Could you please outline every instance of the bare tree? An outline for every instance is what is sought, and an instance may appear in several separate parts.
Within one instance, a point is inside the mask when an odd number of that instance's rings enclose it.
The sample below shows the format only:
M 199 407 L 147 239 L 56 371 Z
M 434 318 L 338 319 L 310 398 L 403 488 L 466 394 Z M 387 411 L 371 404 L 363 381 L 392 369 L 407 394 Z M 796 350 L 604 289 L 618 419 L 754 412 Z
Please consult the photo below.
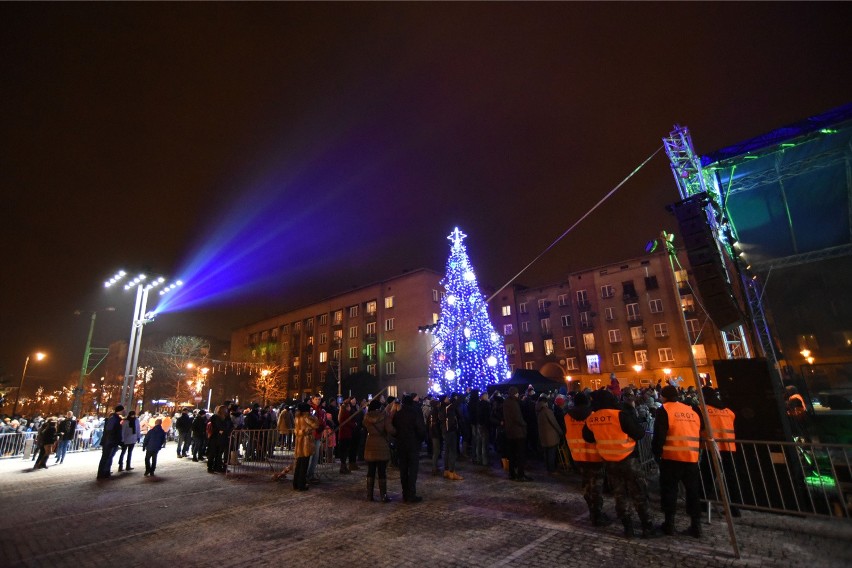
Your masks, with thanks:
M 156 383 L 157 390 L 168 396 L 174 396 L 175 410 L 180 402 L 200 393 L 206 379 L 206 374 L 202 371 L 209 366 L 209 354 L 210 346 L 208 340 L 193 336 L 175 336 L 170 338 L 153 350 L 147 352 L 148 359 L 154 368 L 152 383 Z
M 253 377 L 250 383 L 251 392 L 258 400 L 262 401 L 262 406 L 266 406 L 268 403 L 275 402 L 285 399 L 287 394 L 286 375 L 287 368 L 279 365 L 268 365 L 263 368 L 258 370 L 257 374 Z

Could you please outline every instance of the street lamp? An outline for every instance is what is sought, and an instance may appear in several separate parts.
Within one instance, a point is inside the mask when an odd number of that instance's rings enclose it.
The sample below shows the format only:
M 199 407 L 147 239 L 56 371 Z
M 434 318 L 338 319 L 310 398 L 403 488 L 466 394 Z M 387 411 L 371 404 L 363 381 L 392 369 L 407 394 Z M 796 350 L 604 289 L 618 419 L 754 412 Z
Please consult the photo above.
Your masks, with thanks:
M 12 416 L 15 416 L 19 401 L 22 388 L 26 374 L 27 369 L 30 358 L 29 354 L 25 361 L 24 365 L 21 379 L 18 391 L 17 390 L 15 401 L 12 412 Z M 41 361 L 47 356 L 43 353 L 39 352 L 35 354 L 36 361 Z

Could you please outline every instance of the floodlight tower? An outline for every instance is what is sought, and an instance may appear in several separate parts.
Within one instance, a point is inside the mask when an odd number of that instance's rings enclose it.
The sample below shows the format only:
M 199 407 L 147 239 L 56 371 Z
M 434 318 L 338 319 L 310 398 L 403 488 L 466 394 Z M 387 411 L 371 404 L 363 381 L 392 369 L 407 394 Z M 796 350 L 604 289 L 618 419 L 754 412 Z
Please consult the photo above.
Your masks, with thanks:
M 145 273 L 141 273 L 123 287 L 126 292 L 136 286 L 136 298 L 128 346 L 128 353 L 120 399 L 122 405 L 126 408 L 131 408 L 134 392 L 136 372 L 141 341 L 144 325 L 153 321 L 154 313 L 146 313 L 149 291 L 166 283 L 166 279 L 161 276 L 149 280 Z M 109 287 L 118 282 L 122 278 L 115 279 L 105 282 L 105 287 Z M 172 289 L 183 284 L 178 281 L 166 287 Z

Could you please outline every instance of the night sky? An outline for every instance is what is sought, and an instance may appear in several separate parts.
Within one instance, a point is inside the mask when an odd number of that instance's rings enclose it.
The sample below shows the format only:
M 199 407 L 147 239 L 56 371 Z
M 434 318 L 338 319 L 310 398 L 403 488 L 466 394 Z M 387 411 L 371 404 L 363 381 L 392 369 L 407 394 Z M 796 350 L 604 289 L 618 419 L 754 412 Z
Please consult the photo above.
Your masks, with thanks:
M 500 287 L 655 151 L 676 122 L 690 127 L 697 151 L 705 154 L 852 101 L 851 3 L 827 3 L 489 4 L 4 3 L 0 5 L 2 148 L 0 155 L 3 236 L 0 305 L 0 371 L 17 381 L 27 355 L 44 349 L 51 359 L 29 367 L 27 383 L 66 379 L 80 367 L 91 310 L 116 307 L 98 316 L 93 346 L 129 338 L 133 294 L 103 291 L 102 282 L 119 268 L 144 269 L 187 279 L 187 288 L 147 331 L 229 337 L 229 329 L 410 269 L 428 267 L 442 272 L 450 249 L 446 237 L 457 224 L 470 236 L 465 242 L 480 282 Z M 679 199 L 665 154 L 661 152 L 602 207 L 517 280 L 528 285 L 556 282 L 570 271 L 638 256 L 647 240 L 676 224 L 663 207 Z

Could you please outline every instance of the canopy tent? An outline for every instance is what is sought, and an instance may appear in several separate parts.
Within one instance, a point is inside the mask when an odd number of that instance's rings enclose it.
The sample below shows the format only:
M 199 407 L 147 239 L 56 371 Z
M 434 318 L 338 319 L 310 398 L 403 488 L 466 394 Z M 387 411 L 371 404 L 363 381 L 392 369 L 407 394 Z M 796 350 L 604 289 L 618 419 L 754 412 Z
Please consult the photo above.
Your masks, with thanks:
M 509 387 L 514 386 L 518 388 L 519 392 L 524 392 L 529 385 L 532 385 L 537 393 L 565 388 L 565 382 L 552 379 L 541 374 L 538 370 L 516 369 L 510 378 L 498 384 L 493 384 L 488 386 L 488 391 L 493 392 L 497 390 L 503 392 L 507 391 Z

